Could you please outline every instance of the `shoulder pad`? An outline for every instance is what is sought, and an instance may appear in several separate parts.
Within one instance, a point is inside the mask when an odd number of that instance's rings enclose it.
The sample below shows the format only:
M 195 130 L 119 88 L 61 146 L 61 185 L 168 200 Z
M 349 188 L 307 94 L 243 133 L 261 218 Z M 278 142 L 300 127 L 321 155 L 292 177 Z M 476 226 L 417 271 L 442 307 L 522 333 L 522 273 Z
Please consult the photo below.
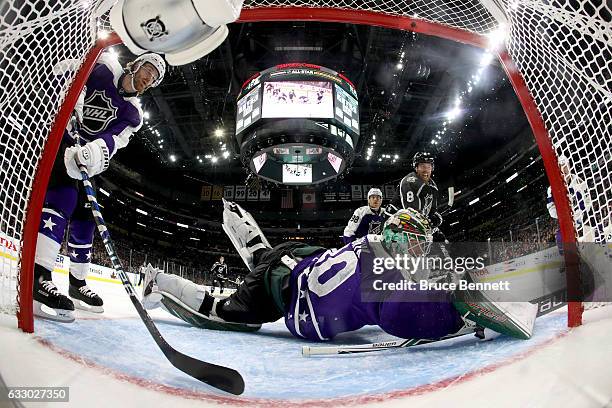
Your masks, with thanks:
M 97 63 L 106 66 L 108 70 L 112 73 L 113 77 L 113 82 L 115 86 L 117 86 L 120 78 L 123 73 L 123 69 L 117 59 L 108 53 L 104 52 L 99 56 Z

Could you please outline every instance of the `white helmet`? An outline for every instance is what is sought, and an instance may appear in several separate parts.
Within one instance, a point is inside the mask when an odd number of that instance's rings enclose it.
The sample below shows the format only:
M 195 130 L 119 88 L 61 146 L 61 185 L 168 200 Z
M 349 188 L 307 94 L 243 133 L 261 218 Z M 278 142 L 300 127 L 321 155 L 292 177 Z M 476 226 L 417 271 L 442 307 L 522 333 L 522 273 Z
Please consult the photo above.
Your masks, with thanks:
M 155 87 L 159 85 L 162 81 L 164 77 L 166 69 L 166 64 L 163 58 L 159 54 L 153 53 L 147 53 L 142 55 L 137 58 L 132 62 L 128 64 L 128 71 L 132 73 L 136 73 L 144 63 L 150 63 L 157 71 L 159 75 L 155 82 L 152 83 L 150 87 Z
M 380 196 L 382 199 L 382 191 L 378 188 L 371 188 L 368 192 L 367 198 L 369 199 L 370 196 Z

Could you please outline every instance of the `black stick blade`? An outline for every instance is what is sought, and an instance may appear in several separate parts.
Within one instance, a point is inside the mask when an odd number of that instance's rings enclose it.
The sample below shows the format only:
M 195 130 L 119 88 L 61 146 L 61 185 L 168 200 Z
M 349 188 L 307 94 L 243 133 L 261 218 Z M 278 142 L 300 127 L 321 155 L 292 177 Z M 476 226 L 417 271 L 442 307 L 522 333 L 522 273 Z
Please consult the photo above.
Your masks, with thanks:
M 244 392 L 245 384 L 243 378 L 239 372 L 233 369 L 201 361 L 181 353 L 175 350 L 175 353 L 168 359 L 175 367 L 189 375 L 201 381 L 214 387 L 235 395 L 239 395 Z

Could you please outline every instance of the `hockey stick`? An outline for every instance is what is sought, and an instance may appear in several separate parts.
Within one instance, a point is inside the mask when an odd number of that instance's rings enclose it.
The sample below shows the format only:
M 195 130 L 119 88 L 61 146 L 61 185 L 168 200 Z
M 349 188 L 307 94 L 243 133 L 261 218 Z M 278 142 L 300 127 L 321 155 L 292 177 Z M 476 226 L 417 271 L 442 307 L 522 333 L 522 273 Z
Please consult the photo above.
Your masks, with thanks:
M 138 299 L 133 287 L 124 271 L 120 260 L 116 254 L 113 243 L 100 210 L 95 191 L 90 181 L 84 166 L 79 166 L 81 171 L 83 183 L 88 200 L 91 204 L 93 216 L 107 252 L 114 268 L 118 274 L 131 301 L 149 332 L 163 353 L 173 366 L 187 374 L 211 386 L 236 395 L 242 394 L 245 386 L 244 381 L 240 373 L 233 369 L 198 360 L 176 350 L 167 343 Z
M 473 333 L 480 339 L 484 339 L 484 333 L 477 330 L 473 326 L 462 329 L 458 332 L 436 339 L 403 339 L 359 345 L 322 346 L 302 346 L 302 355 L 306 357 L 318 355 L 353 354 L 387 350 L 392 349 L 405 348 L 432 343 L 463 336 L 467 334 Z

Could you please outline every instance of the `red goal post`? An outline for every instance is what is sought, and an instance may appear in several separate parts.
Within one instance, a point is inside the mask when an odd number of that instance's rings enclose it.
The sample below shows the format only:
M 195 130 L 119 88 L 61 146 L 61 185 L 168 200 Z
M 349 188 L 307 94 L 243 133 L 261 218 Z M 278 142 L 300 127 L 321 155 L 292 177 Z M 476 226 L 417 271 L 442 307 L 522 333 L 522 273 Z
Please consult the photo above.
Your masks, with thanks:
M 565 0 L 549 3 L 533 0 L 452 0 L 439 2 L 398 0 L 371 1 L 365 0 L 246 0 L 239 22 L 282 21 L 320 21 L 370 25 L 417 32 L 449 39 L 484 48 L 488 46 L 489 34 L 503 24 L 508 32 L 505 47 L 495 49 L 528 118 L 541 154 L 557 208 L 563 240 L 570 243 L 587 234 L 583 224 L 574 222 L 572 203 L 557 160 L 562 155 L 568 159 L 571 172 L 585 180 L 590 180 L 589 193 L 596 206 L 591 210 L 594 223 L 606 226 L 611 212 L 604 206 L 612 201 L 610 189 L 612 160 L 610 152 L 612 100 L 610 66 L 610 10 L 606 2 Z M 0 269 L 0 311 L 17 311 L 19 327 L 28 332 L 33 330 L 32 305 L 32 277 L 38 225 L 49 176 L 62 133 L 80 91 L 102 48 L 119 42 L 114 34 L 101 40 L 103 31 L 108 29 L 107 18 L 96 7 L 104 3 L 80 0 L 52 2 L 10 0 L 0 6 L 0 85 L 2 168 L 0 238 L 17 243 L 15 252 L 4 257 Z M 67 73 L 63 83 L 56 83 L 56 67 L 66 61 L 73 61 L 81 69 Z M 582 304 L 570 303 L 568 324 L 573 327 L 581 322 Z M 579 276 L 568 273 L 569 287 L 579 287 Z M 585 163 L 596 163 L 597 169 L 584 170 Z

